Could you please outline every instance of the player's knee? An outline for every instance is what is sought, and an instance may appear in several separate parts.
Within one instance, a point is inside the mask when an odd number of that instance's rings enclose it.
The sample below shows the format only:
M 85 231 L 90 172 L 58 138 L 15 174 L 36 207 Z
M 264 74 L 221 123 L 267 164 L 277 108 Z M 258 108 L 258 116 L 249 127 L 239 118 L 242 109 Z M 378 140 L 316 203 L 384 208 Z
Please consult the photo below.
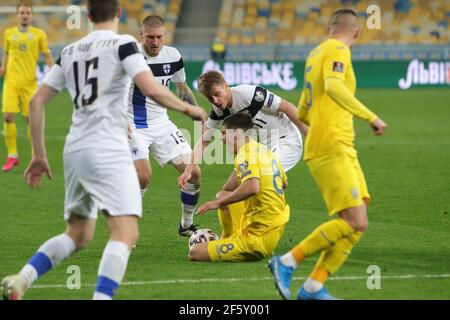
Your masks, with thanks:
M 189 182 L 197 185 L 200 184 L 201 176 L 201 171 L 199 166 L 197 164 L 191 173 L 191 180 L 190 178 Z
M 93 233 L 85 232 L 81 232 L 77 233 L 73 233 L 68 235 L 71 237 L 75 244 L 77 250 L 79 250 L 83 249 L 89 245 L 93 238 Z
M 196 256 L 197 258 L 197 251 L 198 251 L 195 245 L 193 246 L 189 249 L 188 257 L 190 261 L 197 261 Z

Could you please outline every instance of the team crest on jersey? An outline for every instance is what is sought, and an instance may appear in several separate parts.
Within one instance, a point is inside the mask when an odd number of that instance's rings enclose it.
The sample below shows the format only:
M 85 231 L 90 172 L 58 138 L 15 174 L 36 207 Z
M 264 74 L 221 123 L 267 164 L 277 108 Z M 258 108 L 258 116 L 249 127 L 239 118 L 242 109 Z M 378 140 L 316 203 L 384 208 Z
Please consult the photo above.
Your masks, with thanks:
M 27 51 L 27 47 L 26 43 L 20 43 L 19 46 L 19 50 L 23 52 L 26 51 Z
M 171 69 L 171 65 L 169 64 L 165 64 L 164 63 L 163 68 L 164 73 L 168 75 L 170 73 Z
M 338 62 L 337 61 L 333 62 L 333 70 L 334 72 L 338 72 L 343 73 L 344 69 L 344 64 L 342 62 Z
M 248 165 L 249 165 L 247 161 L 242 162 L 244 163 L 239 164 L 239 170 L 242 174 L 243 173 L 248 169 Z
M 258 102 L 260 102 L 264 101 L 265 97 L 264 98 L 264 93 L 262 91 L 258 90 L 257 90 L 255 94 L 255 96 L 254 100 Z

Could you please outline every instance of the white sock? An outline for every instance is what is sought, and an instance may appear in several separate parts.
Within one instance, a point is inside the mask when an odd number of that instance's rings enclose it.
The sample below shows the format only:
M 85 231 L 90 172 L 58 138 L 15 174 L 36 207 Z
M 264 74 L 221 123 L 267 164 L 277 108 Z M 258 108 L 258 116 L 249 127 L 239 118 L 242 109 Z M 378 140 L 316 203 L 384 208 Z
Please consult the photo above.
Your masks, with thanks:
M 191 183 L 187 183 L 187 187 L 181 189 L 182 214 L 181 224 L 183 228 L 189 228 L 193 223 L 193 217 L 198 200 L 200 189 L 200 187 Z
M 94 293 L 93 300 L 112 300 L 112 297 L 106 294 L 95 291 L 97 292 Z
M 128 245 L 123 242 L 119 241 L 110 240 L 105 247 L 98 271 L 98 280 L 96 290 L 92 299 L 105 299 L 105 295 L 110 297 L 112 299 L 117 289 L 122 281 L 126 271 L 130 252 Z
M 290 251 L 288 252 L 282 256 L 281 257 L 281 262 L 286 266 L 292 267 L 292 268 L 296 269 L 298 265 L 298 264 Z
M 71 237 L 64 233 L 48 240 L 39 248 L 37 252 L 23 268 L 19 273 L 29 286 L 29 288 L 37 278 L 45 273 L 75 252 L 76 246 Z
M 311 278 L 308 278 L 305 282 L 303 286 L 304 289 L 308 292 L 314 293 L 312 292 L 317 292 L 322 289 L 323 285 L 320 281 L 315 280 Z

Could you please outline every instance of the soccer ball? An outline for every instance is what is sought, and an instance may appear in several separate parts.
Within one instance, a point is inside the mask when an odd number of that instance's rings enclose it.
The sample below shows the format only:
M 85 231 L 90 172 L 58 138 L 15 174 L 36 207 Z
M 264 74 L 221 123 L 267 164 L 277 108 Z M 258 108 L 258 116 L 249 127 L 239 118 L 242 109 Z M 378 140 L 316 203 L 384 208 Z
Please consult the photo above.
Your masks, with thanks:
M 189 248 L 191 248 L 194 244 L 198 244 L 203 242 L 207 242 L 220 239 L 219 238 L 219 236 L 212 231 L 214 230 L 208 229 L 199 229 L 193 233 L 189 239 Z

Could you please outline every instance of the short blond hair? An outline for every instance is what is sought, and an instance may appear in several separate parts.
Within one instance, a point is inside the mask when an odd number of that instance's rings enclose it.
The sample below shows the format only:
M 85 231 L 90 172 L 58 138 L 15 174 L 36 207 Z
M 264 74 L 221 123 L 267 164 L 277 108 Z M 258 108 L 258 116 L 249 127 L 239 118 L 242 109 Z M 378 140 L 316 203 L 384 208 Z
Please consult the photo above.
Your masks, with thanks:
M 16 12 L 18 12 L 20 7 L 28 7 L 32 9 L 33 9 L 33 6 L 31 1 L 23 0 L 22 0 L 18 2 L 16 8 Z

